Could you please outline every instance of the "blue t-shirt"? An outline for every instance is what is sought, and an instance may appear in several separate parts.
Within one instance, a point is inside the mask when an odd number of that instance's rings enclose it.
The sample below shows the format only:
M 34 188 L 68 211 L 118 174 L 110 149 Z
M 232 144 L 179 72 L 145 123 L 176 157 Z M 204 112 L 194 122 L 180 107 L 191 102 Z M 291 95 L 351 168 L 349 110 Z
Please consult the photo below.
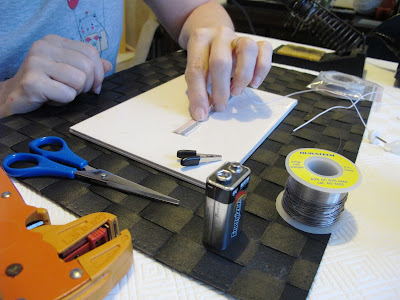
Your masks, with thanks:
M 16 1 L 0 1 L 0 82 L 15 76 L 33 43 L 48 34 L 55 34 L 66 38 L 91 44 L 97 48 L 101 57 L 112 63 L 114 69 L 108 73 L 114 72 L 122 32 L 123 20 L 123 0 L 55 0 L 20 0 Z

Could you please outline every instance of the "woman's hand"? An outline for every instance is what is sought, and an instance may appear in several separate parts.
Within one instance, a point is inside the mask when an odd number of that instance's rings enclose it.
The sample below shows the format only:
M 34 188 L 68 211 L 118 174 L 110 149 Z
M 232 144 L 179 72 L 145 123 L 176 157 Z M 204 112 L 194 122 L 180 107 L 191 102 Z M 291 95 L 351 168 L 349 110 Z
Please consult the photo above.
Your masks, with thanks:
M 235 96 L 240 95 L 248 85 L 258 88 L 265 78 L 271 68 L 272 48 L 268 42 L 257 42 L 248 37 L 238 37 L 232 29 L 228 27 L 218 27 L 216 28 L 200 28 L 195 30 L 191 35 L 187 43 L 188 57 L 185 75 L 188 87 L 188 95 L 190 103 L 190 110 L 192 117 L 196 120 L 202 121 L 206 119 L 211 105 L 217 111 L 222 111 L 226 109 L 228 100 L 230 95 Z M 210 99 L 207 92 L 207 84 L 211 82 L 212 88 Z
M 225 110 L 230 94 L 234 96 L 241 94 L 246 86 L 258 87 L 265 78 L 271 67 L 272 47 L 268 42 L 258 42 L 248 37 L 238 37 L 235 33 L 232 21 L 223 7 L 216 0 L 168 0 L 144 0 L 153 9 L 161 23 L 168 31 L 173 38 L 179 42 L 180 46 L 188 51 L 187 67 L 185 75 L 188 87 L 188 95 L 190 103 L 190 111 L 193 118 L 197 120 L 203 120 L 207 118 L 210 105 L 217 111 Z M 212 91 L 211 98 L 208 97 L 207 88 L 208 83 L 212 83 Z
M 73 101 L 79 93 L 91 90 L 96 93 L 100 93 L 104 75 L 112 68 L 111 63 L 100 58 L 98 52 L 93 46 L 80 42 L 67 39 L 54 35 L 48 35 L 33 44 L 28 53 L 23 63 L 15 76 L 10 79 L 0 83 L 0 117 L 4 117 L 9 115 L 29 112 L 34 110 L 41 106 L 44 102 L 51 100 L 61 103 L 67 103 Z

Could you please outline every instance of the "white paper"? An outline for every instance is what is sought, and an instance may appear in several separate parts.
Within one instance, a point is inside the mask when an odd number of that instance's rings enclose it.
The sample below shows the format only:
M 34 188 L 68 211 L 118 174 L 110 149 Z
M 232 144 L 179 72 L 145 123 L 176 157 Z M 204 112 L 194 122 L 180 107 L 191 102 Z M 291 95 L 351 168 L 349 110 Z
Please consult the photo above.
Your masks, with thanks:
M 124 155 L 201 187 L 205 187 L 206 178 L 226 161 L 239 161 L 243 163 L 257 148 L 290 111 L 297 104 L 297 100 L 258 90 L 247 88 L 243 94 L 230 99 L 227 111 L 213 113 L 207 121 L 203 122 L 188 136 L 183 136 L 172 132 L 191 118 L 189 111 L 189 102 L 186 94 L 187 86 L 183 75 L 158 87 L 139 95 L 71 127 L 71 132 L 88 140 Z M 177 150 L 188 149 L 195 150 L 199 153 L 222 155 L 222 161 L 203 164 L 191 167 L 184 167 L 180 165 L 180 161 L 176 156 Z

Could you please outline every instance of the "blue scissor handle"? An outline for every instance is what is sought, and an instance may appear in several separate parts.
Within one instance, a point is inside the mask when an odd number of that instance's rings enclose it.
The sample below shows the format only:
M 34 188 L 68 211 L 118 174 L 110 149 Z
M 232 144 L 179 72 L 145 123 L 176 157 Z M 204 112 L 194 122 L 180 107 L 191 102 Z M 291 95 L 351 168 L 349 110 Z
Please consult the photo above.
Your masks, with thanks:
M 3 168 L 8 175 L 15 177 L 29 177 L 50 176 L 63 177 L 67 178 L 74 179 L 77 169 L 72 167 L 65 166 L 50 160 L 42 156 L 37 154 L 25 153 L 16 153 L 8 155 L 4 160 L 2 164 Z M 25 168 L 12 168 L 11 165 L 16 162 L 33 162 L 37 164 L 36 166 Z
M 88 162 L 74 153 L 70 149 L 67 144 L 62 138 L 54 136 L 47 136 L 49 137 L 44 137 L 36 139 L 29 143 L 29 147 L 32 152 L 39 154 L 51 160 L 57 161 L 57 162 L 75 167 L 81 170 L 88 165 Z M 46 145 L 57 145 L 61 146 L 61 149 L 57 151 L 49 151 L 39 148 Z

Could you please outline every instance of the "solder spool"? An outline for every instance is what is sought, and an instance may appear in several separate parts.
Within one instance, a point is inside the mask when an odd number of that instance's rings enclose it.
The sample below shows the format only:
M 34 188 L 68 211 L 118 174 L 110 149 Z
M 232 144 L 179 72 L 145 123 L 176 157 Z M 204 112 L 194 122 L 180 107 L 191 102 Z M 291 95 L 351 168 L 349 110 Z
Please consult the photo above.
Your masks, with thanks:
M 334 96 L 340 96 L 340 98 L 347 99 L 347 97 L 351 97 L 351 99 L 356 100 L 360 98 L 365 92 L 366 82 L 360 78 L 348 74 L 332 71 L 329 71 L 320 73 L 321 80 L 326 83 L 326 87 L 330 90 L 334 91 Z
M 382 87 L 376 84 L 362 79 L 356 76 L 350 75 L 345 73 L 334 71 L 322 71 L 318 76 L 308 87 L 322 93 L 326 93 L 342 99 L 355 101 L 360 99 L 373 101 L 381 98 Z
M 356 166 L 348 159 L 336 153 L 325 150 L 313 148 L 303 148 L 290 152 L 286 159 L 286 168 L 290 175 L 286 184 L 285 190 L 280 193 L 276 200 L 276 207 L 279 214 L 287 223 L 300 230 L 311 233 L 318 234 L 325 234 L 334 232 L 342 226 L 345 220 L 343 210 L 348 193 L 356 188 L 361 182 L 361 174 Z

